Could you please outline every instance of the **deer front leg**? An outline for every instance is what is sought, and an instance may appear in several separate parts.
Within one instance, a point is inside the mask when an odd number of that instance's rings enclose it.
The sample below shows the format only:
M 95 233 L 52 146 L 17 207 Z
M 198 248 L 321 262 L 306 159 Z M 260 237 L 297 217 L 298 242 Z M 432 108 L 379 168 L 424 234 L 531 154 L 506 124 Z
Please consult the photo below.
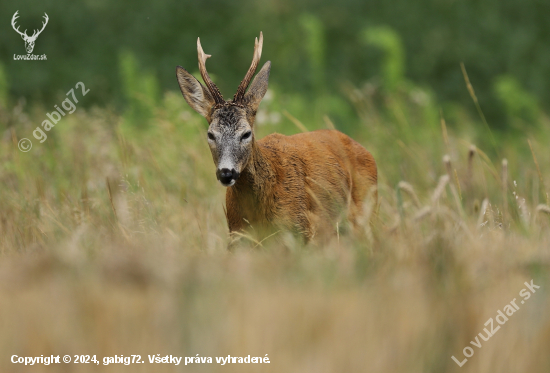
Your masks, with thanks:
M 289 227 L 295 233 L 302 238 L 302 242 L 306 245 L 314 241 L 314 240 L 317 235 L 318 224 L 319 218 L 314 212 L 310 211 L 306 211 L 296 214 L 293 218 L 293 228 Z
M 229 241 L 227 249 L 230 251 L 236 246 L 242 237 L 238 232 L 242 231 L 244 227 L 244 221 L 239 204 L 233 199 L 228 190 L 226 194 L 226 208 L 225 212 L 229 230 Z

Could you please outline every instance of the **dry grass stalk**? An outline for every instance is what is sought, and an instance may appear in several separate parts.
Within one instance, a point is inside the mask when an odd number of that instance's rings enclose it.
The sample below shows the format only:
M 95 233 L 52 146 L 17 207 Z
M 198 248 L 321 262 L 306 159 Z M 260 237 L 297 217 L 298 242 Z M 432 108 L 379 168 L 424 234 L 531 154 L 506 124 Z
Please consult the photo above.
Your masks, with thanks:
M 530 214 L 528 209 L 526 203 L 525 199 L 518 199 L 518 206 L 520 210 L 520 217 L 523 224 L 525 228 L 528 228 L 530 224 Z
M 539 178 L 540 183 L 545 195 L 546 199 L 546 204 L 550 204 L 549 197 L 548 193 L 547 193 L 546 189 L 542 175 L 533 147 L 530 140 L 528 140 L 528 142 L 531 152 L 537 171 Z
M 458 178 L 452 168 L 450 156 L 446 154 L 443 158 L 443 162 L 445 165 L 446 171 L 449 178 L 449 185 L 454 198 L 457 205 L 458 210 L 462 213 L 461 197 L 460 192 L 460 187 L 459 183 Z M 454 181 L 455 185 L 450 181 Z M 459 191 L 457 193 L 457 187 Z
M 420 207 L 421 205 L 420 201 L 414 190 L 413 186 L 411 184 L 404 181 L 400 181 L 398 184 L 398 188 L 407 193 L 413 200 L 416 207 Z
M 456 185 L 458 189 L 458 193 L 461 201 L 462 201 L 462 192 L 459 179 L 458 174 L 456 169 L 454 169 L 454 178 Z
M 477 149 L 475 145 L 471 145 L 468 152 L 468 161 L 466 179 L 466 184 L 468 188 L 472 186 L 471 185 L 473 174 L 473 162 L 475 154 Z
M 447 149 L 451 148 L 450 147 L 447 129 L 446 123 L 444 118 L 442 112 L 440 112 L 440 120 L 442 131 L 442 133 L 443 139 Z
M 469 79 L 465 66 L 462 61 L 460 64 L 464 79 L 469 93 L 474 103 L 479 115 L 487 130 L 495 150 L 497 149 L 497 145 L 489 125 L 485 117 L 478 100 L 473 87 Z
M 432 207 L 429 206 L 425 206 L 420 209 L 417 212 L 413 217 L 414 220 L 417 221 L 421 220 L 425 217 L 432 212 Z
M 303 123 L 293 116 L 286 110 L 283 110 L 283 114 L 302 132 L 308 132 L 308 130 Z
M 502 182 L 503 204 L 503 217 L 505 221 L 507 220 L 508 216 L 508 163 L 507 159 L 503 159 L 502 162 Z
M 325 116 L 324 114 L 323 119 L 327 128 L 328 129 L 335 130 L 336 128 L 334 124 L 331 120 L 326 114 Z
M 433 193 L 431 198 L 432 204 L 434 204 L 438 202 L 445 189 L 445 187 L 448 183 L 450 179 L 448 175 L 444 175 L 439 178 L 438 186 L 437 184 L 437 186 Z
M 367 196 L 364 201 L 363 206 L 362 216 L 358 219 L 358 223 L 364 227 L 364 232 L 370 243 L 374 242 L 373 227 L 376 217 L 376 213 L 377 205 L 374 201 L 373 195 L 378 193 L 378 189 L 376 187 L 372 187 L 368 192 Z
M 452 169 L 450 156 L 447 154 L 443 156 L 443 162 L 445 166 L 447 173 L 447 174 L 452 181 L 453 177 L 453 174 Z
M 486 224 L 485 217 L 489 205 L 489 201 L 486 197 L 482 202 L 482 204 L 480 210 L 479 216 L 477 221 L 477 225 L 478 229 L 484 225 Z
M 116 220 L 118 221 L 118 218 L 115 206 L 113 200 L 113 194 L 111 190 L 111 185 L 108 177 L 104 180 L 106 180 L 106 184 L 111 207 L 114 214 Z

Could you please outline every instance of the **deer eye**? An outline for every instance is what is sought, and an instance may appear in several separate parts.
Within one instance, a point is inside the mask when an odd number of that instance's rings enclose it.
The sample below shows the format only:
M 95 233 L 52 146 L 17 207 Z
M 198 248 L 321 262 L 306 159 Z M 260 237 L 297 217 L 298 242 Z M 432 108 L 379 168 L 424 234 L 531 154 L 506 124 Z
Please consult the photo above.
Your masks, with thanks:
M 213 140 L 215 140 L 215 136 L 210 132 L 208 132 L 207 136 L 209 140 L 215 141 Z
M 250 138 L 251 134 L 251 131 L 246 131 L 248 132 L 244 133 L 242 137 L 241 136 L 241 141 Z

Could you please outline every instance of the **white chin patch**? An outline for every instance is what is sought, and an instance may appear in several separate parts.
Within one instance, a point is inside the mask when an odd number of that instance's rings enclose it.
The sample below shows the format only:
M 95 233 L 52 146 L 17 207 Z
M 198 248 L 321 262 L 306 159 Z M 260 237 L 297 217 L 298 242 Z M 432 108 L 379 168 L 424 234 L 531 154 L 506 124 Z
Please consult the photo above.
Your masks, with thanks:
M 234 185 L 235 184 L 235 180 L 234 179 L 228 184 L 223 184 L 220 180 L 220 184 L 225 187 L 230 187 Z

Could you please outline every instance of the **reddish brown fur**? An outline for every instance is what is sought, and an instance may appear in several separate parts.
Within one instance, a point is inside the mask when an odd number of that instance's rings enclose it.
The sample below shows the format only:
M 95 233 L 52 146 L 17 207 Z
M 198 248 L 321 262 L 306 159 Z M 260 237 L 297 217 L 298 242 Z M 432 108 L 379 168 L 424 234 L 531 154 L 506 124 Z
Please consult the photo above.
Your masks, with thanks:
M 291 136 L 272 134 L 254 143 L 251 158 L 235 185 L 228 188 L 226 193 L 227 217 L 230 233 L 247 227 L 249 222 L 255 228 L 275 226 L 303 234 L 307 241 L 322 233 L 335 232 L 336 221 L 342 212 L 346 213 L 349 220 L 355 227 L 358 218 L 363 210 L 363 202 L 370 193 L 376 204 L 377 167 L 373 156 L 359 144 L 341 132 L 334 130 L 320 130 L 312 132 L 298 134 Z

